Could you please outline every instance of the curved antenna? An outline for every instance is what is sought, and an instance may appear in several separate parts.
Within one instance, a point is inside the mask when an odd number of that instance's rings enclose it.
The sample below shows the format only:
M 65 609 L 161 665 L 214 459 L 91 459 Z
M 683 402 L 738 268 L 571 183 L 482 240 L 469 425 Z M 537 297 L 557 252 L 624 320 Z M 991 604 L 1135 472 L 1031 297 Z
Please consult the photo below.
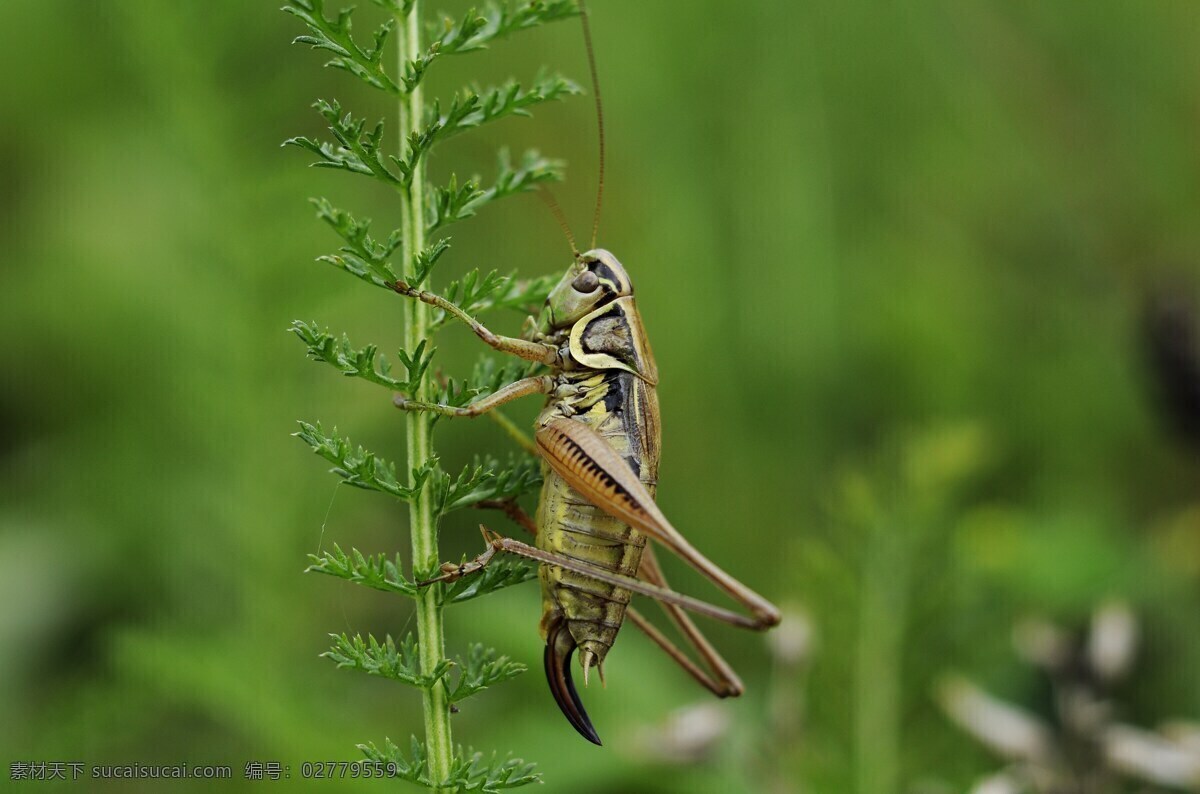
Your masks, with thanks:
M 595 248 L 601 211 L 604 188 L 605 160 L 605 138 L 602 102 L 595 58 L 590 30 L 589 18 L 586 8 L 585 0 L 577 0 L 580 13 L 594 95 L 598 129 L 599 154 L 598 165 L 598 182 L 596 202 L 593 221 L 591 247 Z
M 580 253 L 564 213 L 549 188 L 544 184 L 538 184 L 538 194 L 549 209 L 559 224 L 570 245 L 573 255 L 577 261 L 580 257 Z

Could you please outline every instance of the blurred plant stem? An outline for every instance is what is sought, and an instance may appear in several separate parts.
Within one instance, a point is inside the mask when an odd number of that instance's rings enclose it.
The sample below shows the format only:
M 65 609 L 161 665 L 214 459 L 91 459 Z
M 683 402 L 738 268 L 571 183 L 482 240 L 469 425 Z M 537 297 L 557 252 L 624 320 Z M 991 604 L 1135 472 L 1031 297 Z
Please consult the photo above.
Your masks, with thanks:
M 876 525 L 867 530 L 861 583 L 862 589 L 855 669 L 857 699 L 855 719 L 855 746 L 858 794 L 889 794 L 899 790 L 899 738 L 901 734 L 900 708 L 902 655 L 908 587 L 908 545 L 905 535 L 893 527 Z
M 433 417 L 429 412 L 405 412 L 407 447 L 407 466 L 416 495 L 409 503 L 413 572 L 436 570 L 440 560 L 432 490 L 429 482 L 415 483 L 415 473 L 433 454 L 431 437 Z M 450 722 L 450 705 L 446 689 L 440 685 L 423 689 L 422 699 L 430 779 L 440 781 L 450 779 L 453 750 Z M 446 661 L 440 583 L 419 589 L 415 600 L 421 674 L 431 676 Z M 412 262 L 425 246 L 425 207 L 424 164 L 423 160 L 415 166 L 410 185 L 401 193 L 402 231 L 402 250 L 405 262 Z M 408 14 L 396 14 L 398 30 L 398 73 L 403 75 L 406 63 L 421 53 L 420 34 L 421 30 L 419 2 L 414 1 Z M 405 155 L 404 144 L 419 130 L 424 114 L 422 87 L 418 85 L 399 98 L 400 157 Z M 415 350 L 420 344 L 432 345 L 428 305 L 419 301 L 405 301 L 405 348 Z M 413 397 L 420 402 L 431 398 L 428 380 L 422 378 Z

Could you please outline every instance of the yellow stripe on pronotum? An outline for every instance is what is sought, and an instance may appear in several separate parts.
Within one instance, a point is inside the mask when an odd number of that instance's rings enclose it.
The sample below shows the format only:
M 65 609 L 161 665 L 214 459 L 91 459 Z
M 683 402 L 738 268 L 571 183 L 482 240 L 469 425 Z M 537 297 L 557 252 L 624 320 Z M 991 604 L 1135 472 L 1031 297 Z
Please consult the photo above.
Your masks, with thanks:
M 517 519 L 536 534 L 536 547 L 500 536 L 483 527 L 486 551 L 466 564 L 446 563 L 436 581 L 450 581 L 480 571 L 499 552 L 521 555 L 539 562 L 543 609 L 540 627 L 545 643 L 545 671 L 556 702 L 579 733 L 597 745 L 601 742 L 578 696 L 570 674 L 570 661 L 578 648 L 586 684 L 592 666 L 603 675 L 603 663 L 627 616 L 705 687 L 720 697 L 739 695 L 744 689 L 736 674 L 692 623 L 688 611 L 744 628 L 763 630 L 779 623 L 779 609 L 703 556 L 671 524 L 654 502 L 660 454 L 659 410 L 655 389 L 659 376 L 627 271 L 611 252 L 594 247 L 603 187 L 603 120 L 586 12 L 580 3 L 600 129 L 601 157 L 592 249 L 576 256 L 523 338 L 496 335 L 448 300 L 398 281 L 395 291 L 441 308 L 466 324 L 491 348 L 543 365 L 545 372 L 517 381 L 465 407 L 416 402 L 397 395 L 396 405 L 406 410 L 427 410 L 451 416 L 478 416 L 518 398 L 539 393 L 548 397 L 535 425 L 536 450 L 543 460 L 544 480 L 535 521 Z M 747 616 L 670 590 L 647 539 L 675 553 L 747 610 Z M 657 600 L 701 659 L 699 665 L 628 605 L 634 593 Z

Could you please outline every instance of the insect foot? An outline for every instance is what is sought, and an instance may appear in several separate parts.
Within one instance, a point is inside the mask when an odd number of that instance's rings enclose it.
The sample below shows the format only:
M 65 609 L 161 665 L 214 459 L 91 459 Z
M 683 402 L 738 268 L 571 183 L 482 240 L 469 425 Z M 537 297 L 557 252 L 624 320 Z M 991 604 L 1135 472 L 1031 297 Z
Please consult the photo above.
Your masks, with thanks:
M 502 547 L 499 542 L 500 536 L 480 524 L 481 531 L 488 545 L 484 552 L 471 560 L 460 564 L 449 562 L 444 563 L 439 567 L 443 575 L 430 579 L 417 582 L 418 587 L 423 587 L 438 582 L 445 582 L 449 583 L 478 572 L 487 566 L 493 557 Z
M 477 559 L 461 564 L 446 562 L 439 567 L 443 575 L 434 578 L 417 582 L 417 587 L 424 587 L 437 582 L 443 582 L 450 583 L 481 570 L 485 567 L 486 562 Z

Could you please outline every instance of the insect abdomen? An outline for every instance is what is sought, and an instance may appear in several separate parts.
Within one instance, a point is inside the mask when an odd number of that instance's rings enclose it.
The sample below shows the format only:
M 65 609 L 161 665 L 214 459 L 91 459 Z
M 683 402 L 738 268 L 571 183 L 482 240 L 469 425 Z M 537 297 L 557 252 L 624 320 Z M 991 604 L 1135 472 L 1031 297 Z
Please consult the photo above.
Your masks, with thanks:
M 638 532 L 590 502 L 547 466 L 537 515 L 539 547 L 628 576 L 636 576 L 646 539 Z M 652 388 L 630 373 L 609 371 L 588 376 L 583 394 L 571 401 L 574 421 L 584 422 L 604 438 L 618 452 L 653 493 L 657 474 L 657 407 Z M 601 662 L 615 640 L 631 595 L 628 590 L 552 566 L 542 566 L 540 573 L 543 593 L 543 631 L 560 618 L 566 620 L 571 634 L 581 651 L 592 651 Z M 551 403 L 545 413 L 553 415 L 556 407 Z
M 636 576 L 645 540 L 639 533 L 584 500 L 582 496 L 555 473 L 547 472 L 538 509 L 538 547 L 629 576 Z M 565 619 L 571 634 L 581 651 L 592 651 L 601 662 L 615 640 L 631 595 L 629 591 L 579 574 L 551 566 L 542 566 L 540 572 L 544 605 L 544 620 Z

